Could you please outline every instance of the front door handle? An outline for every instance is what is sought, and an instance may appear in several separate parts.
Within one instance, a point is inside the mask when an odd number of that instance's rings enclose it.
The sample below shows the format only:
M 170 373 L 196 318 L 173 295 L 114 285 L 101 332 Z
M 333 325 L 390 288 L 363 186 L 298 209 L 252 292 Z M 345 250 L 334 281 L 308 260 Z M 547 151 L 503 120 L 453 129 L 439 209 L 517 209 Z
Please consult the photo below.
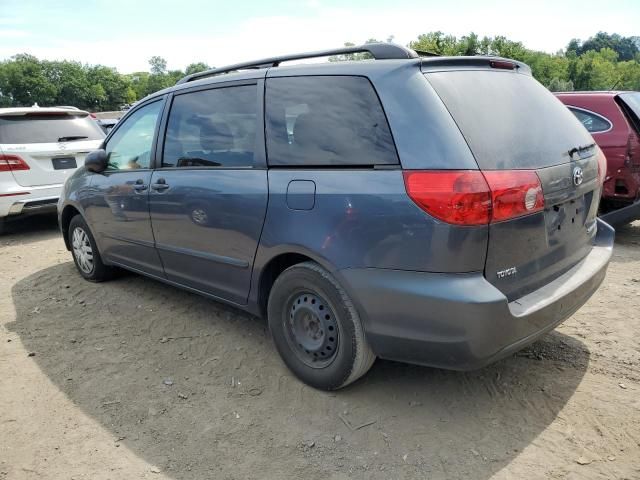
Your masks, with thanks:
M 145 182 L 141 179 L 138 179 L 133 186 L 133 189 L 138 192 L 147 190 L 148 186 L 143 183 Z
M 151 184 L 151 188 L 154 190 L 158 191 L 162 191 L 168 189 L 169 187 L 164 178 L 159 178 L 155 183 Z

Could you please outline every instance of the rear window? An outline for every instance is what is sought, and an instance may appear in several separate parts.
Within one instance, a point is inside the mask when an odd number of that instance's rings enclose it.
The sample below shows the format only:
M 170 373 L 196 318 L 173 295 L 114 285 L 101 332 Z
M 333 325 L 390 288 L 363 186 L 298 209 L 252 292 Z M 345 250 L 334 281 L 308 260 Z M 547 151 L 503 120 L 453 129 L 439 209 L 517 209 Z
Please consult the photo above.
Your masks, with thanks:
M 376 93 L 368 79 L 361 77 L 337 76 L 275 77 L 267 80 L 266 97 L 266 125 L 268 160 L 270 166 L 352 166 L 388 164 L 398 164 L 398 159 L 387 121 Z
M 542 85 L 530 76 L 511 72 L 491 71 L 450 71 L 424 74 L 447 107 L 468 143 L 481 170 L 542 168 L 570 161 L 568 153 L 571 149 L 592 144 L 593 139 L 571 112 Z
M 49 114 L 29 114 L 25 115 L 0 117 L 0 143 L 9 144 L 55 143 L 61 141 L 69 141 L 96 140 L 105 138 L 105 134 L 95 121 L 87 115 Z

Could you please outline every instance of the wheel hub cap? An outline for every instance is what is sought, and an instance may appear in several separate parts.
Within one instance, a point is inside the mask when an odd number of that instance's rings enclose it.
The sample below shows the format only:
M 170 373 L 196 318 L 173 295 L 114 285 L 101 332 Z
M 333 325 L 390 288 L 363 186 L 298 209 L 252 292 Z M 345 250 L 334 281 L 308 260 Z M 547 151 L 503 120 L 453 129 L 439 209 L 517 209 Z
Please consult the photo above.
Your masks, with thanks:
M 87 233 L 81 227 L 76 227 L 73 232 L 72 239 L 72 246 L 75 259 L 76 257 L 77 264 L 81 271 L 85 273 L 90 274 L 94 268 L 93 253 Z

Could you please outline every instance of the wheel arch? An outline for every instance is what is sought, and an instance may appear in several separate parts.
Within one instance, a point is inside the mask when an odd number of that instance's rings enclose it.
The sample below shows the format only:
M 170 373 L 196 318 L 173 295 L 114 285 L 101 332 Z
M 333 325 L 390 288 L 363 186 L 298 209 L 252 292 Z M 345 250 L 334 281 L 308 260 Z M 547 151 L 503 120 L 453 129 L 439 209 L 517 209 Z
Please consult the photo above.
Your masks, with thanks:
M 77 207 L 72 204 L 69 204 L 64 207 L 60 216 L 60 227 L 63 237 L 65 244 L 67 250 L 71 251 L 71 246 L 69 242 L 68 233 L 69 226 L 71 221 L 73 217 L 77 215 L 81 215 L 80 211 Z
M 264 258 L 260 263 L 262 266 L 254 271 L 254 280 L 253 284 L 257 287 L 253 294 L 256 307 L 256 313 L 266 319 L 267 309 L 267 303 L 273 284 L 278 276 L 286 269 L 294 265 L 310 261 L 318 264 L 330 272 L 335 272 L 336 270 L 327 260 L 303 249 L 297 248 L 294 246 L 282 246 L 277 252 L 273 252 L 268 258 Z

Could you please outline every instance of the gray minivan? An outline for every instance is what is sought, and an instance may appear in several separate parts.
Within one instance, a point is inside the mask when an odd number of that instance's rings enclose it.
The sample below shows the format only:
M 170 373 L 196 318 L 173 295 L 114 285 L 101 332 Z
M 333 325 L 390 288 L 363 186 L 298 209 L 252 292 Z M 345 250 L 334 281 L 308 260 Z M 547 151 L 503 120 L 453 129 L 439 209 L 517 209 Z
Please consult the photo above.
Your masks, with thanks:
M 265 59 L 194 74 L 136 104 L 66 185 L 58 205 L 60 228 L 80 274 L 89 281 L 105 281 L 118 266 L 230 304 L 267 318 L 273 340 L 286 365 L 303 381 L 317 388 L 338 389 L 361 377 L 378 357 L 450 369 L 474 369 L 514 352 L 548 332 L 582 306 L 602 282 L 611 256 L 614 230 L 596 218 L 605 168 L 604 158 L 586 130 L 560 102 L 531 76 L 530 68 L 520 62 L 492 57 L 420 57 L 416 52 L 390 43 L 369 45 Z M 364 51 L 374 58 L 365 61 L 281 66 L 286 61 Z

